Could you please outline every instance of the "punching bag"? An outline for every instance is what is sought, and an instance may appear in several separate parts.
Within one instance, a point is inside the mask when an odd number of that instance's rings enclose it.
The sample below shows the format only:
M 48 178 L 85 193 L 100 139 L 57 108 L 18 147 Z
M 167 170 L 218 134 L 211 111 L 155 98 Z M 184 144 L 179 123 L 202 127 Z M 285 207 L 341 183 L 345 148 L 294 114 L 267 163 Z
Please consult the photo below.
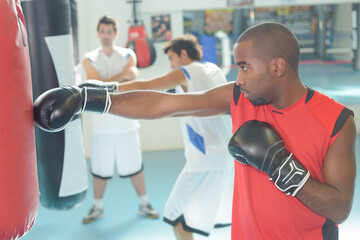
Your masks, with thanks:
M 136 3 L 140 3 L 140 0 L 131 0 L 126 3 L 133 3 L 133 18 L 132 25 L 128 31 L 128 41 L 125 47 L 132 49 L 135 53 L 137 57 L 137 68 L 144 68 L 149 66 L 153 64 L 156 58 L 156 52 L 152 40 L 147 36 L 145 28 L 143 24 L 137 18 L 137 14 Z
M 37 216 L 39 201 L 39 193 L 36 162 L 34 130 L 32 104 L 32 94 L 30 62 L 26 28 L 19 0 L 0 0 L 0 72 L 1 76 L 0 80 L 1 84 L 0 91 L 0 107 L 1 111 L 0 124 L 0 240 L 17 239 L 25 234 L 33 225 Z
M 64 85 L 75 85 L 74 66 L 74 59 L 73 40 L 71 28 L 71 13 L 70 0 L 37 0 L 35 1 L 26 1 L 22 2 L 24 13 L 28 28 L 32 74 L 34 99 L 47 90 Z M 66 209 L 71 209 L 83 202 L 86 196 L 87 184 L 87 167 L 83 149 L 80 119 L 76 119 L 71 123 L 67 129 L 57 133 L 48 133 L 35 126 L 35 133 L 40 194 L 40 202 L 44 207 L 61 210 Z
M 156 54 L 154 46 L 152 40 L 149 39 L 145 31 L 145 27 L 142 25 L 138 25 L 140 26 L 133 26 L 129 28 L 128 35 L 128 42 L 126 46 L 134 51 L 137 57 L 137 67 L 140 68 L 148 67 L 154 63 L 156 56 Z

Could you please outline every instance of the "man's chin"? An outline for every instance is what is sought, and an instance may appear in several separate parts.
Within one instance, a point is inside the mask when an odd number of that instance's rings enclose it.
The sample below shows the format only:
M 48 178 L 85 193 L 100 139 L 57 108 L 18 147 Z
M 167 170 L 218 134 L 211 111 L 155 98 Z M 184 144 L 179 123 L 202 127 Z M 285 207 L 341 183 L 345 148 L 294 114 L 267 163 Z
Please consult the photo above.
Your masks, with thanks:
M 111 41 L 103 41 L 102 44 L 104 47 L 111 47 L 112 45 Z
M 258 98 L 254 99 L 249 99 L 250 102 L 255 106 L 265 105 L 266 103 L 264 99 L 262 98 Z

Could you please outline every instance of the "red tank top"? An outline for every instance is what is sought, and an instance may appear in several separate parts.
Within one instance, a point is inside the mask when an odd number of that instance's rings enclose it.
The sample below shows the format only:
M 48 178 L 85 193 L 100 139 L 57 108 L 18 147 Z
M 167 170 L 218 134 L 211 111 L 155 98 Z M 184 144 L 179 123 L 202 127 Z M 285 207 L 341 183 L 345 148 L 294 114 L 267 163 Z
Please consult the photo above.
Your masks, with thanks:
M 309 209 L 295 197 L 288 196 L 277 189 L 273 182 L 269 180 L 267 174 L 256 169 L 249 165 L 245 165 L 235 161 L 235 176 L 232 221 L 232 240 L 283 239 L 299 240 L 338 239 L 337 225 Z M 340 130 L 349 116 L 353 112 L 332 99 L 320 93 L 309 88 L 307 94 L 286 109 L 278 110 L 269 105 L 255 106 L 240 93 L 240 88 L 235 84 L 231 106 L 231 112 L 233 128 L 233 133 L 243 124 L 250 120 L 257 120 L 269 123 L 277 130 L 284 140 L 286 146 L 309 171 L 312 177 L 324 183 L 323 168 L 323 161 L 328 148 L 336 139 Z

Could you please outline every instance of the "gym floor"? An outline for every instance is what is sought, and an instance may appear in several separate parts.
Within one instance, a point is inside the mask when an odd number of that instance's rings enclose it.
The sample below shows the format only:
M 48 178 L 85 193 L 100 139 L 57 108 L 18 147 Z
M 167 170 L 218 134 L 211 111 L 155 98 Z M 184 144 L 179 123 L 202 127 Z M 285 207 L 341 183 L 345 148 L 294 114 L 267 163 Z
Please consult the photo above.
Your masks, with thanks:
M 156 220 L 148 219 L 137 214 L 138 208 L 137 197 L 129 179 L 114 178 L 108 182 L 104 200 L 105 212 L 105 217 L 95 222 L 85 225 L 81 223 L 82 219 L 87 213 L 92 204 L 92 179 L 89 174 L 89 186 L 85 202 L 75 209 L 64 211 L 50 210 L 40 206 L 36 222 L 32 229 L 21 239 L 28 240 L 100 240 L 137 240 L 141 239 L 152 240 L 168 240 L 175 239 L 171 226 L 163 222 L 162 218 Z M 318 62 L 303 62 L 300 67 L 300 76 L 305 84 L 330 96 L 355 111 L 356 122 L 360 113 L 360 72 L 354 71 L 351 64 L 335 64 L 317 61 Z M 170 151 L 148 152 L 143 153 L 147 192 L 151 203 L 155 209 L 162 213 L 164 205 L 174 183 L 185 162 L 182 150 L 172 150 Z M 356 188 L 352 211 L 349 217 L 343 224 L 339 225 L 340 233 L 340 240 L 352 240 L 359 239 L 360 213 L 360 166 L 359 162 L 360 156 L 360 135 L 358 135 L 356 145 L 358 175 L 356 181 Z M 195 234 L 195 240 L 210 239 L 222 240 L 230 239 L 230 226 L 219 229 L 215 229 L 208 238 Z M 360 131 L 360 124 L 356 126 Z

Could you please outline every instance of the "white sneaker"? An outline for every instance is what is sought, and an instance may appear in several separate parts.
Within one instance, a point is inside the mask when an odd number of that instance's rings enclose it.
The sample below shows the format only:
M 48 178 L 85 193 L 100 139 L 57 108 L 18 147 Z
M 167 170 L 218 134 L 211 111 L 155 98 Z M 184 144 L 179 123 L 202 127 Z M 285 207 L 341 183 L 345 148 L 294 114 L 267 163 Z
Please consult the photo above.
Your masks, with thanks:
M 145 216 L 149 218 L 155 219 L 159 218 L 159 215 L 157 211 L 153 209 L 151 205 L 149 204 L 145 205 L 142 206 L 141 204 L 139 207 L 139 214 Z
M 103 217 L 104 215 L 104 210 L 96 207 L 93 205 L 89 211 L 89 214 L 85 217 L 84 217 L 82 222 L 85 223 L 90 223 L 98 219 Z

